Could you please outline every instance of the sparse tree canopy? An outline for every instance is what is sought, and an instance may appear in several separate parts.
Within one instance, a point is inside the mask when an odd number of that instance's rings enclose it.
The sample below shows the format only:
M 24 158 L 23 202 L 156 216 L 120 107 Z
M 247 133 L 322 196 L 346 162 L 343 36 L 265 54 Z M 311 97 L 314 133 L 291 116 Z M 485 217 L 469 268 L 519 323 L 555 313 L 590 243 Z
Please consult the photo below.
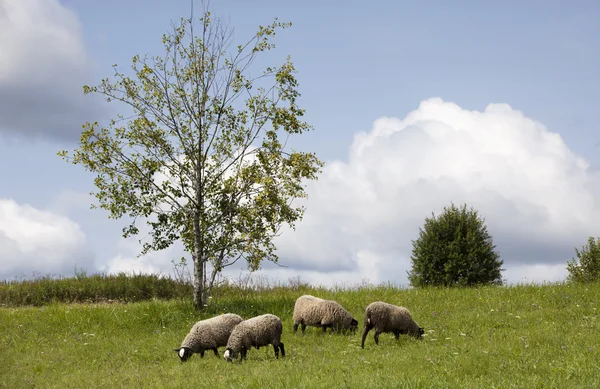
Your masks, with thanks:
M 284 222 L 291 226 L 302 217 L 304 208 L 292 206 L 292 199 L 306 197 L 302 180 L 316 179 L 323 164 L 314 154 L 286 150 L 287 137 L 309 131 L 311 127 L 301 119 L 305 112 L 296 104 L 299 95 L 294 66 L 289 58 L 280 66 L 267 68 L 255 75 L 251 74 L 256 56 L 275 48 L 271 41 L 278 29 L 290 26 L 277 20 L 265 27 L 261 26 L 253 37 L 242 45 L 231 47 L 233 33 L 205 9 L 200 22 L 199 35 L 195 37 L 193 19 L 183 19 L 173 32 L 163 36 L 164 55 L 151 58 L 133 56 L 132 78 L 118 71 L 115 64 L 115 82 L 104 78 L 99 86 L 84 86 L 85 93 L 100 93 L 108 100 L 123 103 L 133 112 L 133 116 L 120 115 L 105 128 L 96 123 L 86 123 L 77 149 L 70 155 L 66 150 L 59 153 L 65 160 L 81 165 L 95 174 L 96 196 L 100 208 L 110 211 L 110 218 L 130 217 L 133 221 L 123 230 L 124 238 L 139 233 L 136 221 L 146 220 L 152 239 L 143 243 L 141 254 L 166 248 L 180 239 L 194 260 L 194 302 L 199 309 L 203 306 L 217 274 L 240 258 L 245 259 L 251 271 L 258 269 L 262 260 L 277 261 L 273 239 Z M 212 267 L 212 275 L 206 275 L 206 264 Z
M 446 208 L 438 218 L 433 213 L 431 218 L 426 218 L 424 226 L 420 231 L 419 238 L 413 242 L 412 269 L 408 274 L 411 285 L 416 286 L 434 285 L 439 286 L 470 286 L 480 284 L 501 284 L 501 266 L 503 262 L 499 259 L 499 255 L 495 250 L 495 246 L 484 222 L 473 209 L 467 210 L 465 204 L 459 209 L 453 203 L 450 208 Z
M 571 261 L 567 261 L 568 279 L 575 282 L 595 282 L 600 281 L 600 238 L 589 237 L 587 244 L 579 250 L 575 248 L 577 259 L 573 257 Z

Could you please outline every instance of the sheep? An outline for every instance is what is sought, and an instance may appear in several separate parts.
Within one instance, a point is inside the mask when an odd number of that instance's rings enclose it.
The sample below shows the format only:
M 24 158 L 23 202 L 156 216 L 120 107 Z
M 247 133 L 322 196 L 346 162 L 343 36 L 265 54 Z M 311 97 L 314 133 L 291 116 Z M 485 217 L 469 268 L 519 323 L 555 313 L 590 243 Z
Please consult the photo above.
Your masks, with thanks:
M 182 342 L 181 347 L 173 350 L 178 352 L 181 362 L 185 362 L 195 353 L 199 353 L 201 357 L 204 357 L 204 351 L 208 349 L 212 349 L 215 355 L 219 357 L 217 348 L 225 346 L 234 327 L 238 324 L 243 321 L 242 317 L 236 314 L 230 313 L 227 313 L 207 319 L 199 321 L 194 324 Z
M 381 301 L 377 301 L 368 305 L 365 311 L 364 330 L 362 337 L 361 347 L 364 349 L 364 345 L 367 334 L 374 327 L 375 331 L 374 339 L 376 344 L 379 344 L 379 335 L 386 332 L 394 334 L 397 341 L 400 334 L 407 334 L 420 339 L 424 333 L 424 329 L 414 321 L 408 309 Z
M 253 346 L 257 349 L 272 343 L 277 360 L 279 357 L 279 349 L 283 358 L 285 355 L 284 343 L 280 341 L 283 327 L 281 319 L 275 315 L 269 314 L 264 314 L 243 321 L 235 326 L 229 337 L 223 357 L 230 362 L 237 358 L 238 353 L 241 353 L 241 360 L 246 359 L 247 351 Z
M 336 329 L 349 329 L 353 332 L 357 330 L 358 322 L 352 315 L 338 303 L 332 300 L 326 300 L 309 295 L 303 295 L 298 298 L 295 303 L 293 315 L 294 327 L 294 333 L 296 333 L 299 325 L 301 325 L 303 334 L 307 325 L 319 327 L 325 332 L 328 327 L 332 329 L 332 333 Z

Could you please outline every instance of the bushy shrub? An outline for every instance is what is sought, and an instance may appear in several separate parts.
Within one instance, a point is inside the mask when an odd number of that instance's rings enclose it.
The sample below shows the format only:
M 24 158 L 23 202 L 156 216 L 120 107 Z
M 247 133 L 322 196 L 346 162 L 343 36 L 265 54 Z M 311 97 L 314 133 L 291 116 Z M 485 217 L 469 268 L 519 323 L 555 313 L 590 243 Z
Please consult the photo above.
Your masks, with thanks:
M 572 260 L 567 262 L 567 269 L 569 273 L 568 278 L 570 281 L 579 282 L 591 282 L 600 280 L 600 238 L 589 237 L 587 245 L 584 246 L 579 250 L 575 248 L 577 260 L 576 258 L 572 258 Z
M 413 241 L 412 259 L 412 268 L 408 275 L 412 286 L 434 285 L 439 286 L 469 286 L 485 284 L 502 284 L 501 273 L 502 262 L 496 250 L 491 236 L 488 232 L 484 221 L 474 209 L 467 209 L 466 204 L 459 208 L 453 204 L 449 207 L 445 207 L 442 213 L 437 218 L 432 212 L 432 217 L 425 219 L 424 227 L 420 231 L 418 240 Z

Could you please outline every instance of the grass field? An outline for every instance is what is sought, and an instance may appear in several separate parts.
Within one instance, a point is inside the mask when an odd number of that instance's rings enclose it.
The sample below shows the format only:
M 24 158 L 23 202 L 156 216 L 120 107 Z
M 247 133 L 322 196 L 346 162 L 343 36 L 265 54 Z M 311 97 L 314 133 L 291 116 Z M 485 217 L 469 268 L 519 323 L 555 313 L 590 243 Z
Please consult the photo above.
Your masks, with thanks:
M 600 388 L 600 329 L 598 321 L 598 309 L 600 305 L 600 285 L 555 284 L 539 286 L 488 287 L 475 289 L 397 289 L 390 287 L 367 287 L 343 290 L 331 290 L 288 287 L 257 291 L 228 288 L 220 290 L 203 314 L 194 313 L 190 300 L 183 299 L 104 304 L 73 304 L 55 303 L 38 307 L 1 307 L 0 314 L 0 387 L 9 388 L 365 388 Z M 231 364 L 209 352 L 202 358 L 197 354 L 182 364 L 174 351 L 195 321 L 224 312 L 236 312 L 245 318 L 264 313 L 272 313 L 281 317 L 284 323 L 285 358 L 275 359 L 272 347 L 249 350 L 247 362 Z M 319 329 L 308 327 L 305 335 L 293 334 L 291 318 L 295 299 L 304 292 L 335 299 L 348 309 L 360 323 L 358 332 L 352 335 L 322 334 Z M 396 342 L 391 334 L 381 335 L 379 347 L 374 344 L 372 330 L 367 339 L 364 350 L 360 348 L 364 309 L 369 302 L 381 300 L 409 307 L 418 323 L 425 327 L 426 335 L 421 341 L 403 336 Z

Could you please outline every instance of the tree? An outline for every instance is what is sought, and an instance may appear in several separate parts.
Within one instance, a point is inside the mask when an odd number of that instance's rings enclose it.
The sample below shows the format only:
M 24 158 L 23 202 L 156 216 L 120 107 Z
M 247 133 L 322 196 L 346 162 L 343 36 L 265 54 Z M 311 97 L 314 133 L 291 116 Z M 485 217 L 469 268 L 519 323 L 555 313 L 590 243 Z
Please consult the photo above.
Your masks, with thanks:
M 595 239 L 590 236 L 586 245 L 579 250 L 575 247 L 576 256 L 579 260 L 573 257 L 571 261 L 567 261 L 568 279 L 575 282 L 592 282 L 600 280 L 600 238 Z
M 163 250 L 180 239 L 186 251 L 192 254 L 194 269 L 194 305 L 202 310 L 218 273 L 243 257 L 251 271 L 257 270 L 263 260 L 278 261 L 273 240 L 284 223 L 293 228 L 303 215 L 304 207 L 291 205 L 294 199 L 306 197 L 303 180 L 317 179 L 323 164 L 314 154 L 286 149 L 287 139 L 313 129 L 302 118 L 305 112 L 298 104 L 299 92 L 293 64 L 289 58 L 279 67 L 268 67 L 258 74 L 251 74 L 256 57 L 275 48 L 271 41 L 277 30 L 289 27 L 292 23 L 280 23 L 276 17 L 271 25 L 259 27 L 255 35 L 243 44 L 232 48 L 233 31 L 212 16 L 206 6 L 200 21 L 200 35 L 195 37 L 193 18 L 185 19 L 168 34 L 163 35 L 164 56 L 148 57 L 134 56 L 132 62 L 133 77 L 126 76 L 114 66 L 115 82 L 104 78 L 98 86 L 84 86 L 84 92 L 102 94 L 108 102 L 119 102 L 133 112 L 132 116 L 117 115 L 104 129 L 97 122 L 84 124 L 79 146 L 70 154 L 64 150 L 58 153 L 68 162 L 81 165 L 95 174 L 97 207 L 107 210 L 110 218 L 130 217 L 131 221 L 123 230 L 123 237 L 139 234 L 138 220 L 145 220 L 152 239 L 143 243 L 139 257 L 153 250 Z M 212 275 L 207 275 L 207 263 L 212 267 Z
M 452 204 L 449 208 L 445 207 L 440 216 L 436 217 L 432 212 L 432 218 L 426 218 L 423 229 L 420 229 L 419 238 L 413 242 L 412 259 L 412 268 L 408 275 L 411 285 L 416 286 L 434 285 L 441 286 L 470 286 L 480 284 L 502 284 L 501 269 L 502 263 L 484 221 L 475 210 L 466 208 L 466 204 L 459 208 Z

